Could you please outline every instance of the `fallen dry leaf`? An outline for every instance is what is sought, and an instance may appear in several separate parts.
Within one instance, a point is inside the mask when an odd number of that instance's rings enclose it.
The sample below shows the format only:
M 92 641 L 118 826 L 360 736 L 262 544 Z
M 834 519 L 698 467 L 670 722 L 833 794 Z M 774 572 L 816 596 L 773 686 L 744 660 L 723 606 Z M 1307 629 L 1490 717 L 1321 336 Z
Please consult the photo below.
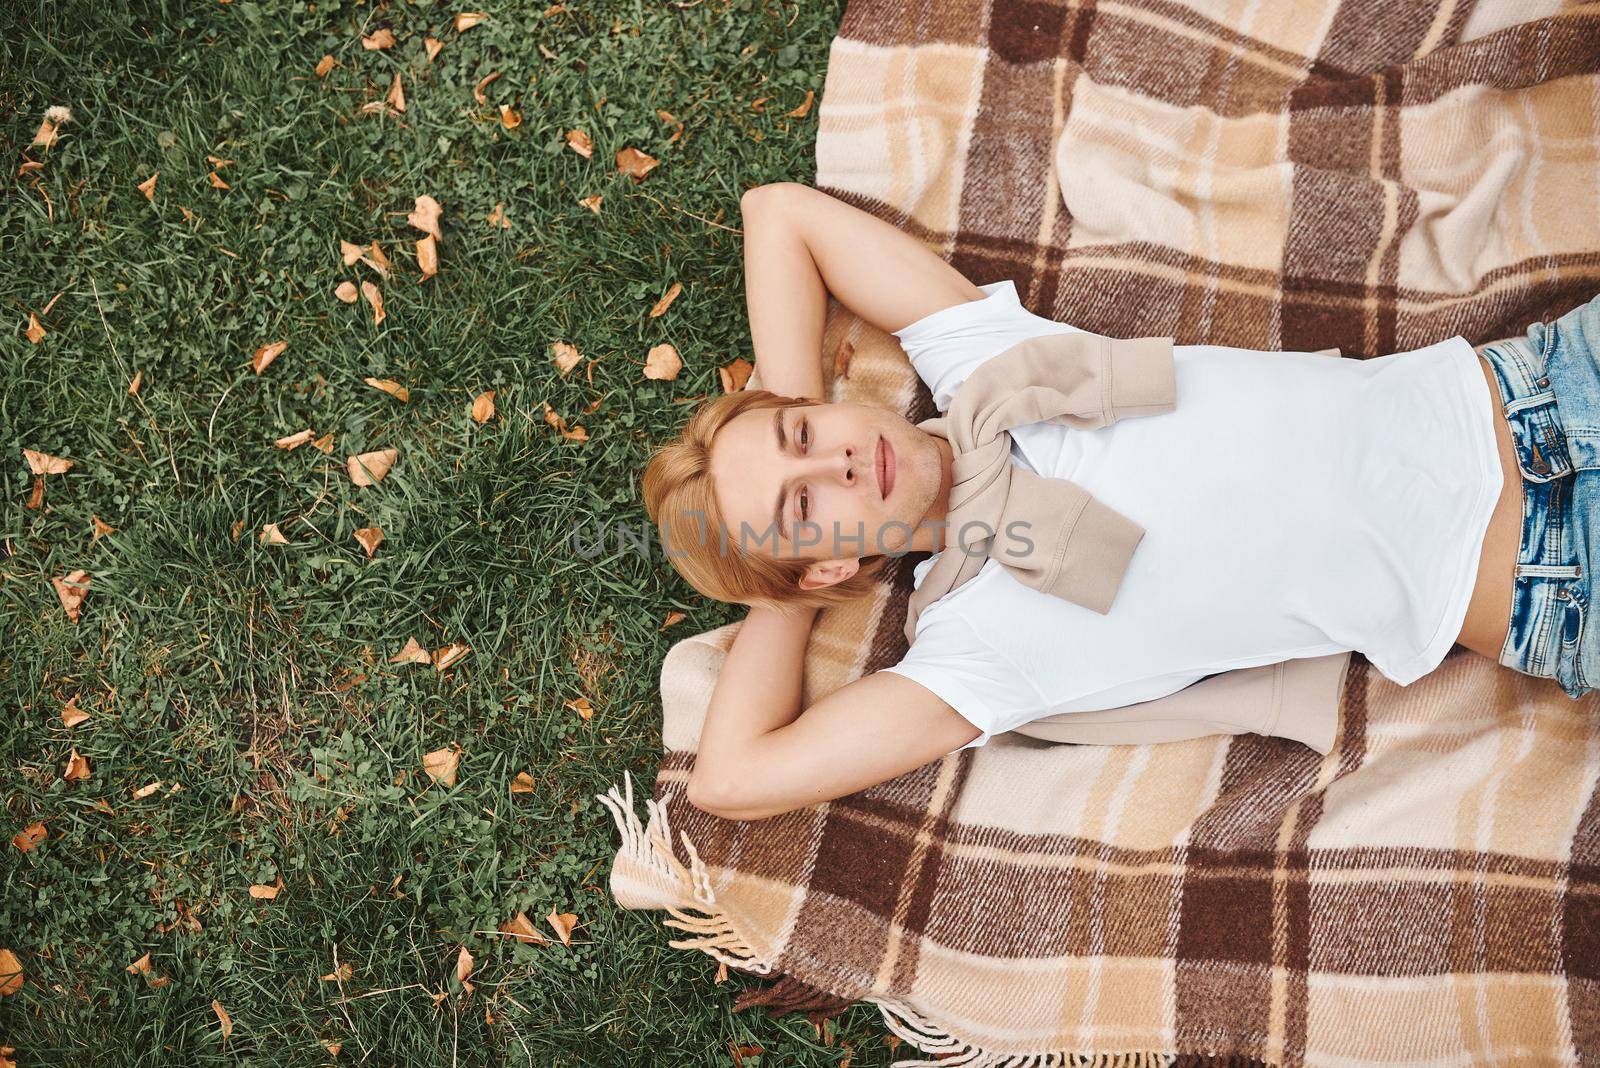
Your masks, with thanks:
M 369 377 L 364 377 L 364 383 L 390 394 L 402 402 L 409 402 L 409 389 L 401 384 L 392 380 Z
M 468 980 L 474 969 L 474 958 L 463 945 L 459 951 L 455 968 L 455 976 L 466 993 L 471 994 L 475 987 Z
M 508 104 L 502 103 L 499 107 L 500 120 L 503 127 L 508 130 L 517 128 L 522 123 L 522 114 Z
M 369 558 L 373 556 L 377 548 L 386 538 L 381 528 L 375 527 L 366 527 L 354 530 L 354 537 L 363 548 Z
M 571 942 L 571 934 L 578 921 L 578 917 L 574 914 L 566 913 L 567 914 L 556 913 L 553 908 L 551 913 L 545 918 L 560 938 L 563 944 L 570 946 Z
M 344 265 L 348 266 L 352 265 L 362 258 L 366 250 L 361 246 L 342 239 L 340 241 L 341 255 Z
M 403 113 L 406 109 L 406 102 L 401 73 L 397 71 L 394 75 L 390 90 L 385 101 L 396 111 Z
M 431 780 L 446 787 L 453 787 L 457 780 L 461 749 L 452 746 L 427 753 L 423 759 L 423 769 Z
M 29 312 L 28 325 L 24 332 L 30 343 L 37 344 L 46 336 L 46 332 L 33 312 Z
M 649 318 L 655 318 L 665 313 L 681 292 L 683 287 L 680 282 L 674 282 L 664 296 L 653 305 L 649 313 Z
M 742 358 L 737 358 L 729 364 L 719 368 L 719 377 L 724 394 L 738 392 L 744 388 L 753 370 L 753 365 Z
M 312 440 L 315 436 L 315 431 L 309 427 L 296 433 L 275 439 L 274 444 L 277 448 L 291 450 Z
M 44 479 L 39 476 L 34 476 L 29 498 L 24 507 L 31 510 L 36 510 L 42 507 L 45 487 Z
M 399 450 L 392 448 L 363 453 L 347 457 L 347 472 L 352 483 L 359 487 L 374 485 L 384 478 L 397 460 Z
M 687 618 L 687 614 L 680 611 L 669 611 L 663 623 L 657 629 L 662 631 Z
M 330 1058 L 337 1058 L 342 1050 L 342 1043 L 327 1041 L 323 1041 L 322 1043 Z
M 141 800 L 152 795 L 161 789 L 162 785 L 162 781 L 156 780 L 134 790 L 132 796 L 134 800 Z
M 443 46 L 442 42 L 430 36 L 424 38 L 424 44 L 427 57 L 430 63 L 433 61 Z
M 598 216 L 600 212 L 603 196 L 599 193 L 594 195 L 580 199 L 579 203 L 589 209 Z
M 594 713 L 590 702 L 587 697 L 579 697 L 579 698 L 565 702 L 565 707 L 570 708 L 578 712 L 580 716 L 584 721 L 588 721 L 592 719 Z
M 15 952 L 8 948 L 0 948 L 0 997 L 13 995 L 22 989 L 24 982 L 23 970 Z
M 495 409 L 493 398 L 496 391 L 491 390 L 480 394 L 473 400 L 470 411 L 472 418 L 479 424 L 485 423 L 495 415 Z
M 536 791 L 536 782 L 529 772 L 524 771 L 516 773 L 508 789 L 511 794 L 532 793 Z
M 213 998 L 211 1006 L 219 1021 L 221 1029 L 221 1036 L 224 1041 L 230 1036 L 233 1030 L 233 1024 L 230 1017 L 219 1000 Z
M 249 897 L 260 900 L 274 900 L 282 888 L 281 876 L 274 884 L 251 884 L 248 888 Z
M 667 139 L 667 144 L 675 143 L 683 134 L 686 125 L 675 117 L 672 113 L 658 109 L 656 113 L 658 118 L 665 122 L 676 124 L 673 134 Z
M 389 272 L 389 262 L 378 243 L 375 239 L 368 247 L 367 251 L 370 255 L 363 255 L 362 260 L 386 278 Z
M 382 294 L 376 285 L 364 279 L 360 284 L 361 293 L 373 309 L 373 321 L 375 326 L 381 324 L 386 316 L 383 306 Z
M 281 531 L 277 524 L 273 523 L 263 525 L 259 538 L 259 543 L 263 545 L 270 544 L 288 544 L 289 540 Z
M 503 203 L 497 202 L 494 207 L 493 211 L 487 216 L 487 220 L 491 227 L 497 226 L 502 229 L 510 229 L 510 222 L 506 215 Z
M 90 769 L 88 760 L 73 746 L 68 761 L 63 770 L 62 777 L 64 781 L 73 782 L 82 781 L 90 778 Z
M 443 240 L 438 223 L 442 208 L 432 196 L 424 194 L 416 197 L 414 210 L 407 217 L 408 224 L 432 236 L 437 240 Z
M 400 652 L 390 659 L 389 663 L 417 663 L 428 664 L 432 662 L 432 658 L 425 648 L 413 637 L 408 637 L 407 642 Z
M 663 380 L 674 380 L 682 368 L 682 360 L 674 346 L 668 343 L 662 343 L 652 347 L 648 352 L 644 370 L 644 377 L 648 379 Z
M 232 187 L 213 170 L 208 175 L 210 184 L 213 188 L 220 189 L 228 189 Z
M 137 395 L 139 391 L 142 381 L 142 370 L 138 370 L 128 388 L 129 395 Z
M 361 38 L 362 47 L 367 50 L 380 50 L 392 47 L 396 42 L 392 31 L 387 28 L 381 28 L 371 34 Z
M 848 373 L 854 350 L 853 344 L 847 339 L 842 339 L 834 355 L 833 370 L 836 377 L 843 378 L 848 378 Z
M 581 359 L 580 353 L 576 346 L 563 342 L 556 342 L 552 344 L 553 354 L 552 358 L 560 373 L 564 376 L 572 370 Z
M 341 282 L 335 289 L 335 297 L 346 304 L 354 304 L 359 298 L 359 290 L 353 282 L 347 280 Z
M 237 161 L 230 159 L 223 159 L 213 155 L 207 155 L 206 160 L 219 170 L 235 163 Z
M 91 545 L 102 536 L 108 536 L 116 531 L 117 528 L 99 519 L 98 515 L 92 515 L 92 532 Z
M 487 86 L 502 76 L 502 72 L 494 71 L 480 79 L 475 85 L 473 92 L 474 98 L 479 105 L 487 104 L 487 97 L 485 91 Z
M 319 976 L 320 980 L 326 982 L 333 981 L 344 982 L 353 978 L 353 967 L 347 962 L 341 962 L 333 972 Z
M 59 599 L 70 620 L 75 623 L 78 621 L 82 603 L 92 580 L 86 571 L 79 569 L 73 571 L 64 577 L 51 578 Z
M 809 111 L 812 105 L 814 98 L 814 91 L 808 89 L 804 101 L 794 109 L 786 113 L 786 117 L 793 117 L 797 118 L 804 117 Z
M 627 147 L 616 152 L 616 163 L 619 171 L 631 176 L 637 185 L 659 164 L 658 160 L 632 147 Z
M 325 54 L 319 61 L 315 68 L 315 73 L 318 78 L 324 77 L 338 63 L 331 54 Z
M 575 128 L 567 131 L 565 137 L 567 145 L 576 153 L 585 158 L 592 158 L 593 142 L 585 130 Z
M 487 18 L 486 14 L 479 12 L 458 13 L 454 18 L 453 26 L 457 33 L 461 33 L 479 24 Z
M 44 147 L 48 148 L 54 144 L 58 137 L 58 126 L 45 118 L 40 124 L 30 144 L 31 146 Z
M 254 353 L 252 361 L 252 367 L 255 373 L 260 374 L 277 358 L 286 350 L 287 344 L 286 340 L 261 345 Z
M 64 727 L 69 729 L 77 726 L 86 721 L 91 717 L 77 706 L 78 696 L 74 695 L 63 708 L 60 715 Z
M 138 184 L 137 188 L 141 191 L 148 201 L 153 201 L 153 197 L 159 174 L 159 169 L 146 180 Z
M 416 250 L 418 265 L 424 279 L 437 275 L 438 265 L 436 239 L 430 235 L 416 241 Z
M 544 419 L 547 424 L 558 430 L 565 439 L 583 442 L 588 441 L 587 430 L 579 424 L 569 428 L 566 420 L 552 409 L 547 401 L 543 403 Z
M 520 912 L 512 918 L 499 925 L 498 931 L 514 938 L 518 941 L 529 944 L 548 944 L 548 939 L 538 932 L 525 912 Z
M 329 432 L 312 442 L 313 447 L 317 448 L 326 454 L 331 454 L 333 450 L 334 436 L 333 432 Z
M 470 646 L 460 642 L 453 642 L 433 652 L 431 660 L 438 671 L 442 671 L 458 662 L 470 652 Z
M 37 821 L 29 825 L 12 837 L 11 842 L 18 851 L 25 853 L 32 851 L 39 843 L 47 839 L 48 835 L 45 825 L 42 821 Z
M 31 473 L 38 475 L 60 474 L 69 470 L 74 466 L 75 461 L 30 449 L 23 448 L 22 452 L 27 460 Z

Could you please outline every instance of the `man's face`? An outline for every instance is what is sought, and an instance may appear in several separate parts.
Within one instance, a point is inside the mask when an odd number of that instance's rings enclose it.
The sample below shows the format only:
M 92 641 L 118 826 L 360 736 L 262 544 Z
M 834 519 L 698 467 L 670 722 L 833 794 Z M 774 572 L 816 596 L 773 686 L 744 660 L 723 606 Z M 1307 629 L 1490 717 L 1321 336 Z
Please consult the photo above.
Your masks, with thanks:
M 862 558 L 904 549 L 918 523 L 927 515 L 939 491 L 942 473 L 937 440 L 889 409 L 852 403 L 816 403 L 792 408 L 749 410 L 719 429 L 712 443 L 711 478 L 730 540 L 748 553 L 787 559 L 820 560 Z

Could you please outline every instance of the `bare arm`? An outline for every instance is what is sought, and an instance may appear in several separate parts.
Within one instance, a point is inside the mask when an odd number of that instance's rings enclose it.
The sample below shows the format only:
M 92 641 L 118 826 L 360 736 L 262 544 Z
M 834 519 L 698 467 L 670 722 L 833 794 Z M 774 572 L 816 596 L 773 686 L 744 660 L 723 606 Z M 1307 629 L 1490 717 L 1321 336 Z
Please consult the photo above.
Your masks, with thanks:
M 915 238 L 891 224 L 813 188 L 797 183 L 775 183 L 750 189 L 742 197 L 746 291 L 753 347 L 764 385 L 778 394 L 822 399 L 821 349 L 828 293 L 871 324 L 890 333 L 950 305 L 984 298 L 982 290 Z
M 724 771 L 739 773 L 748 765 L 744 757 L 754 740 L 793 721 L 799 715 L 804 652 L 818 609 L 810 608 L 796 609 L 787 617 L 773 609 L 752 606 L 733 643 L 717 679 L 700 736 L 690 787 L 692 796 L 710 780 L 722 778 Z

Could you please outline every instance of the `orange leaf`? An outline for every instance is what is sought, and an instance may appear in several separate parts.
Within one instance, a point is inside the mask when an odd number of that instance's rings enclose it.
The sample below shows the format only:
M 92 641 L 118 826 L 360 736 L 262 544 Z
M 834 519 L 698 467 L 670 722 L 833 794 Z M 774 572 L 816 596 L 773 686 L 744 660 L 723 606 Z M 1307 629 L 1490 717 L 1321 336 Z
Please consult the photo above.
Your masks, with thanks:
M 340 239 L 341 254 L 344 265 L 348 266 L 352 265 L 363 257 L 365 251 L 363 247 L 348 241 Z
M 369 377 L 364 377 L 364 383 L 383 391 L 403 402 L 409 402 L 409 392 L 406 386 L 392 380 Z
M 319 61 L 315 68 L 315 73 L 318 78 L 324 77 L 338 63 L 331 54 L 325 54 Z
M 552 346 L 554 354 L 552 358 L 560 373 L 564 376 L 571 371 L 581 359 L 579 351 L 575 346 L 565 342 L 555 342 Z
M 86 571 L 80 569 L 73 571 L 63 578 L 52 578 L 59 599 L 70 620 L 74 623 L 78 622 L 81 605 L 92 580 Z
M 679 611 L 669 611 L 664 621 L 658 629 L 662 631 L 687 618 L 686 613 Z
M 601 194 L 595 194 L 581 199 L 580 198 L 579 203 L 588 208 L 598 216 L 600 213 L 601 204 L 603 197 Z
M 276 439 L 274 445 L 278 448 L 291 450 L 312 440 L 315 436 L 315 431 L 309 427 L 298 432 Z
M 682 291 L 682 284 L 675 281 L 664 296 L 654 304 L 649 313 L 649 318 L 654 318 L 664 314 Z
M 461 33 L 479 24 L 487 18 L 486 14 L 478 12 L 458 13 L 454 18 L 453 26 L 457 33 Z
M 503 127 L 509 130 L 519 127 L 523 119 L 521 113 L 507 104 L 503 103 L 499 105 L 500 120 Z
M 28 326 L 25 331 L 25 335 L 31 343 L 38 344 L 46 336 L 46 332 L 34 314 L 30 311 Z
M 144 194 L 148 201 L 153 201 L 153 197 L 159 174 L 159 169 L 145 181 L 137 185 L 137 188 Z
M 388 273 L 389 261 L 376 241 L 372 241 L 368 247 L 370 258 L 363 255 L 362 260 L 386 278 Z
M 575 128 L 567 131 L 565 137 L 567 145 L 575 152 L 585 158 L 592 158 L 593 142 L 585 130 Z
M 24 448 L 22 451 L 29 464 L 30 471 L 36 475 L 60 474 L 69 470 L 74 466 L 75 461 Z
M 83 757 L 74 746 L 61 776 L 65 781 L 72 782 L 87 780 L 90 776 L 90 768 L 87 758 Z
M 571 934 L 578 921 L 578 917 L 574 914 L 559 914 L 552 909 L 551 913 L 547 915 L 546 920 L 559 936 L 563 944 L 570 946 L 571 942 Z
M 733 393 L 742 390 L 746 384 L 753 370 L 753 366 L 747 361 L 742 358 L 737 358 L 729 364 L 719 369 L 719 377 L 724 393 Z
M 230 1036 L 233 1030 L 233 1022 L 218 999 L 212 999 L 211 1006 L 219 1021 L 221 1029 L 221 1036 L 224 1041 Z
M 350 980 L 353 976 L 353 967 L 347 962 L 339 963 L 334 971 L 318 977 L 323 982 L 336 981 L 342 982 Z
M 361 291 L 363 296 L 373 308 L 373 319 L 374 325 L 381 324 L 386 316 L 383 306 L 382 294 L 374 284 L 364 279 L 360 284 Z
M 249 897 L 260 900 L 271 900 L 277 897 L 282 887 L 281 877 L 273 884 L 251 884 L 248 888 Z
M 77 726 L 90 718 L 89 714 L 83 711 L 77 707 L 78 696 L 74 695 L 62 709 L 60 717 L 64 726 L 69 729 Z
M 481 79 L 474 85 L 473 96 L 480 105 L 488 103 L 485 91 L 486 87 L 494 81 L 501 77 L 502 72 L 495 70 Z
M 509 789 L 510 794 L 531 793 L 536 792 L 536 782 L 529 772 L 518 772 L 511 782 Z
M 396 43 L 393 33 L 387 28 L 380 28 L 372 34 L 361 38 L 362 47 L 367 50 L 380 50 L 390 48 Z
M 419 269 L 424 279 L 437 275 L 438 265 L 436 239 L 430 235 L 416 241 L 416 250 Z
M 268 523 L 263 526 L 259 539 L 259 544 L 289 544 L 289 539 L 281 531 L 276 523 Z
M 24 986 L 24 977 L 21 965 L 15 953 L 10 948 L 0 948 L 0 997 L 14 995 Z
M 487 216 L 487 220 L 491 227 L 497 226 L 503 229 L 510 229 L 510 222 L 506 215 L 503 203 L 497 202 L 492 212 Z
M 644 377 L 648 379 L 663 380 L 675 379 L 682 367 L 682 360 L 674 346 L 667 342 L 653 346 L 648 352 L 644 370 Z
M 619 171 L 630 175 L 636 183 L 640 182 L 659 164 L 658 160 L 632 147 L 626 147 L 616 153 L 616 163 Z
M 430 779 L 446 787 L 453 787 L 457 780 L 461 749 L 453 747 L 434 750 L 423 757 L 423 769 Z
M 785 114 L 789 117 L 793 117 L 797 118 L 804 117 L 809 111 L 812 105 L 814 97 L 814 91 L 808 89 L 804 101 L 794 109 Z
M 91 542 L 97 541 L 100 536 L 107 536 L 115 532 L 117 528 L 106 523 L 99 519 L 98 515 L 91 515 L 93 531 Z
M 424 194 L 416 197 L 414 210 L 407 217 L 408 224 L 432 236 L 437 240 L 443 240 L 439 227 L 439 219 L 442 209 L 438 202 L 431 196 Z
M 406 644 L 401 651 L 389 660 L 390 663 L 431 663 L 432 659 L 429 653 L 418 643 L 414 637 L 408 637 Z
M 352 483 L 359 487 L 374 485 L 384 478 L 397 460 L 399 450 L 392 448 L 363 453 L 347 457 L 347 473 Z
M 547 944 L 548 940 L 536 929 L 525 912 L 519 912 L 512 918 L 499 925 L 498 930 L 502 933 L 510 936 L 521 942 L 529 944 Z
M 471 417 L 479 424 L 485 423 L 495 415 L 495 409 L 493 398 L 496 391 L 491 390 L 478 395 L 471 404 Z
M 466 656 L 470 651 L 470 647 L 464 643 L 458 642 L 453 642 L 433 652 L 432 660 L 437 670 L 442 671 L 453 665 Z
M 212 187 L 218 189 L 228 189 L 232 187 L 213 170 L 209 174 L 209 181 Z
M 367 527 L 354 530 L 354 536 L 361 545 L 369 558 L 373 555 L 377 548 L 383 541 L 385 537 L 384 532 L 379 527 Z
M 287 348 L 287 341 L 279 341 L 263 345 L 256 350 L 252 360 L 252 367 L 255 373 L 260 374 Z
M 142 378 L 142 370 L 138 370 L 128 388 L 129 395 L 137 395 L 141 386 Z
M 357 286 L 352 282 L 347 280 L 339 283 L 334 292 L 337 299 L 347 304 L 354 304 L 359 298 L 359 292 Z
M 578 712 L 583 720 L 588 721 L 592 719 L 594 713 L 591 705 L 587 697 L 579 697 L 579 698 L 565 702 L 565 706 Z
M 133 791 L 132 796 L 134 800 L 141 800 L 152 795 L 161 789 L 162 785 L 161 781 L 157 780 L 149 783 Z
M 42 821 L 36 821 L 13 836 L 11 840 L 14 847 L 19 851 L 25 853 L 32 851 L 39 843 L 47 839 L 48 835 L 45 825 Z
M 401 74 L 397 71 L 394 75 L 390 90 L 386 99 L 388 104 L 396 111 L 403 113 L 406 109 L 406 103 Z
M 430 36 L 423 39 L 428 60 L 431 63 L 443 46 L 442 42 Z

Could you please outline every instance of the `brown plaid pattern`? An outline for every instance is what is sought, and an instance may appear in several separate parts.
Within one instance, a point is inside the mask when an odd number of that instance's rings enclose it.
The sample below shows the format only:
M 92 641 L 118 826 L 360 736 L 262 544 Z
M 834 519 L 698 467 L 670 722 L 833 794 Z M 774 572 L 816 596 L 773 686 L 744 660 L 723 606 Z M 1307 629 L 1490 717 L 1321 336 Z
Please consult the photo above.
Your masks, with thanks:
M 1050 745 L 1010 733 L 829 805 L 751 823 L 715 819 L 683 799 L 700 725 L 736 624 L 678 642 L 662 668 L 665 756 L 642 824 L 631 791 L 603 795 L 624 835 L 610 883 L 622 907 L 666 909 L 683 946 L 777 981 L 736 1004 L 831 1012 L 861 998 L 878 1003 L 888 1028 L 945 1064 L 1409 1065 L 1427 1061 L 1600 1064 L 1600 699 L 1569 700 L 1554 682 L 1518 675 L 1458 646 L 1430 676 L 1402 689 L 1351 657 L 1337 745 L 1326 758 L 1294 742 L 1248 734 L 1144 746 Z M 833 44 L 820 118 L 817 186 L 914 232 L 979 284 L 1011 277 L 1030 310 L 1106 334 L 1303 351 L 1336 345 L 1357 359 L 1417 347 L 1457 333 L 1478 344 L 1563 312 L 1600 291 L 1600 4 L 1472 0 L 852 0 Z M 822 615 L 807 653 L 805 701 L 899 660 L 913 556 L 871 597 Z M 854 345 L 848 376 L 830 383 L 833 398 L 892 406 L 917 420 L 934 411 L 898 344 L 835 305 L 825 350 Z

